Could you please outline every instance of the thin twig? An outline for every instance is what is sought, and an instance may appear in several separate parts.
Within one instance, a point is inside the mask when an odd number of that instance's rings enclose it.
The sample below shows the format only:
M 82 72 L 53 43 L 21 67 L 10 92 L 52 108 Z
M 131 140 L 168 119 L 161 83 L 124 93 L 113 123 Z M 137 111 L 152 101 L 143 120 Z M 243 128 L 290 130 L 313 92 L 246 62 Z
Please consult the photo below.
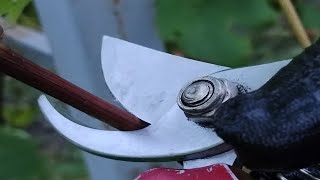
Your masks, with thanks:
M 81 111 L 98 119 L 120 130 L 126 131 L 127 130 L 137 130 L 145 127 L 150 124 L 140 119 L 132 114 L 117 107 L 86 91 L 73 84 L 53 73 L 35 64 L 10 50 L 0 46 L 0 73 L 3 73 L 16 79 L 45 93 L 54 97 L 76 108 Z
M 307 34 L 305 29 L 302 24 L 300 19 L 291 1 L 289 0 L 278 0 L 281 7 L 291 27 L 293 32 L 301 46 L 304 48 L 305 48 L 311 45 L 311 42 Z

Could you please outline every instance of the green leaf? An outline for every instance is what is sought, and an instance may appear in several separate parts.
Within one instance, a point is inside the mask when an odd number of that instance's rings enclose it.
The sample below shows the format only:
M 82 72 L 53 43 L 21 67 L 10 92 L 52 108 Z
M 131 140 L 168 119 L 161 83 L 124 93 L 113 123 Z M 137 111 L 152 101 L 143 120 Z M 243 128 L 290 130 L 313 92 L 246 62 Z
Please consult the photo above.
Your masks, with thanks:
M 318 18 L 319 16 L 320 18 L 320 7 L 315 5 L 316 4 L 300 3 L 299 5 L 301 17 L 302 20 L 304 25 L 307 27 L 305 28 L 316 29 L 320 29 L 320 22 Z
M 27 127 L 34 121 L 36 117 L 39 113 L 36 107 L 33 106 L 28 104 L 7 104 L 3 107 L 4 109 L 4 116 L 7 121 L 11 126 L 23 128 Z
M 22 25 L 25 26 L 30 27 L 37 30 L 41 29 L 40 21 L 39 20 L 36 11 L 36 7 L 35 9 L 34 3 L 29 3 L 25 8 L 23 11 L 23 12 L 19 18 L 17 23 Z
M 254 28 L 260 27 L 272 22 L 276 19 L 276 14 L 268 5 L 266 1 L 247 0 L 245 1 L 223 0 L 225 1 L 213 0 L 157 0 L 157 24 L 162 38 L 168 43 L 176 45 L 186 56 L 217 64 L 229 66 L 241 66 L 249 63 L 249 57 L 252 51 L 249 33 Z
M 5 80 L 4 93 L 5 101 L 4 108 L 3 106 L 4 117 L 10 125 L 17 127 L 22 127 L 22 128 L 26 127 L 32 123 L 36 118 L 39 114 L 38 107 L 36 103 L 36 100 L 40 93 L 33 88 L 32 88 L 6 75 Z
M 18 19 L 22 13 L 24 9 L 31 1 L 32 0 L 1 0 L 0 3 L 0 16 L 2 16 L 7 20 L 12 23 L 16 23 Z
M 0 179 L 7 180 L 30 180 L 45 179 L 44 177 L 45 171 L 44 167 L 44 163 L 38 153 L 35 145 L 30 139 L 22 133 L 16 132 L 20 130 L 16 130 L 1 128 L 0 131 L 0 175 Z

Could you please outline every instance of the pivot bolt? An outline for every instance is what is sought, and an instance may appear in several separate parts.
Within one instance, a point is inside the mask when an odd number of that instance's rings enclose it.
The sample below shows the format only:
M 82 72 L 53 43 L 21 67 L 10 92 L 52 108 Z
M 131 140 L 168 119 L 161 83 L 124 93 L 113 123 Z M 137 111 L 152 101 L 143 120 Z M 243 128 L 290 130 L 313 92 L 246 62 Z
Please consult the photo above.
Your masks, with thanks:
M 203 81 L 197 81 L 188 86 L 183 92 L 182 95 L 182 103 L 191 106 L 196 106 L 203 103 L 204 102 L 212 95 L 213 91 L 213 86 L 209 82 Z
M 217 108 L 224 102 L 229 99 L 236 96 L 238 92 L 237 84 L 226 80 L 222 79 L 215 78 L 211 76 L 207 76 L 205 77 L 196 79 L 190 82 L 181 89 L 179 93 L 177 102 L 179 107 L 183 110 L 187 117 L 191 120 L 198 123 L 207 123 L 212 121 L 212 117 Z

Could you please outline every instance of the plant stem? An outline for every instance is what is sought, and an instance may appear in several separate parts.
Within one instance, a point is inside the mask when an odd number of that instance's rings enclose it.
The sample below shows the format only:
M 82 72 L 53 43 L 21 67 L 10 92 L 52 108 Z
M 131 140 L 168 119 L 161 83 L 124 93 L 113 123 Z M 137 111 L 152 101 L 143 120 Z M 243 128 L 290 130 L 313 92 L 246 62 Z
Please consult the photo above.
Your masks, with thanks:
M 149 123 L 145 122 L 128 112 L 119 108 L 80 88 L 55 74 L 35 64 L 10 50 L 0 46 L 0 72 L 12 77 L 18 80 L 43 92 L 60 100 L 87 114 L 92 116 L 120 130 L 126 131 L 127 130 L 137 130 L 145 127 L 149 125 Z M 1 31 L 1 25 L 0 30 Z M 1 32 L 0 33 L 1 38 Z
M 117 107 L 82 89 L 51 72 L 37 65 L 8 49 L 2 48 L 0 46 L 0 71 L 24 83 L 37 89 L 62 101 L 78 109 L 83 112 L 96 118 L 120 130 L 135 130 L 143 128 L 149 125 L 149 123 L 143 121 L 128 112 Z
M 305 48 L 311 45 L 311 42 L 307 34 L 295 9 L 291 1 L 292 0 L 278 0 L 281 7 L 290 25 L 292 30 L 298 41 L 303 48 Z

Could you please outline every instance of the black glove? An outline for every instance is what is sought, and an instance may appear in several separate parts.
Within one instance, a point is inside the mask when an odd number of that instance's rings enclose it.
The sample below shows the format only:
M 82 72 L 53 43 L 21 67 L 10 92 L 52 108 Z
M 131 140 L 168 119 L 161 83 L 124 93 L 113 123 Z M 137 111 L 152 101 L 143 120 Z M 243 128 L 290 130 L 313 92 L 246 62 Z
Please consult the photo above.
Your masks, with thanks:
M 263 86 L 258 90 L 245 94 L 240 95 L 224 103 L 216 112 L 214 118 L 214 124 L 217 134 L 227 142 L 234 147 L 240 161 L 247 167 L 252 169 L 272 171 L 292 170 L 305 167 L 316 164 L 320 162 L 320 39 L 318 41 L 292 60 L 287 66 L 283 68 Z

